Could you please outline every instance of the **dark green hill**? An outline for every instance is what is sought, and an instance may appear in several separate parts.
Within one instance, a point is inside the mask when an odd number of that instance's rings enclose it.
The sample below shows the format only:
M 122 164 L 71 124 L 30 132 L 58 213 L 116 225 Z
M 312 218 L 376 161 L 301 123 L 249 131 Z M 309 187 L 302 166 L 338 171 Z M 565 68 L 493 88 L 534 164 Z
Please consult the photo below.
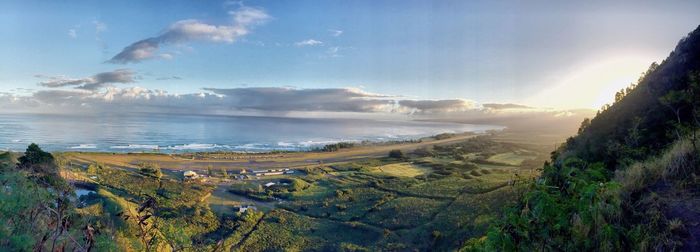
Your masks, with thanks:
M 690 90 L 691 78 L 700 71 L 700 26 L 680 41 L 672 53 L 660 64 L 653 63 L 635 87 L 624 91 L 616 97 L 616 102 L 600 112 L 580 134 L 570 140 L 564 150 L 572 152 L 577 156 L 588 161 L 604 162 L 609 169 L 614 169 L 617 165 L 633 159 L 641 159 L 651 154 L 656 154 L 679 137 L 675 131 L 679 119 L 686 126 L 694 125 L 692 100 L 700 99 L 700 94 L 685 93 Z M 678 91 L 688 96 L 685 101 L 672 101 L 664 102 L 664 96 L 678 94 Z
M 653 63 L 636 84 L 616 94 L 614 104 L 604 106 L 593 120 L 584 120 L 576 136 L 569 138 L 566 143 L 552 154 L 552 161 L 545 164 L 540 177 L 533 181 L 520 181 L 526 188 L 519 201 L 490 230 L 486 237 L 467 241 L 463 250 L 488 251 L 671 251 L 676 250 L 697 251 L 700 247 L 700 183 L 699 171 L 698 130 L 700 126 L 700 26 L 680 41 L 668 58 L 660 64 Z

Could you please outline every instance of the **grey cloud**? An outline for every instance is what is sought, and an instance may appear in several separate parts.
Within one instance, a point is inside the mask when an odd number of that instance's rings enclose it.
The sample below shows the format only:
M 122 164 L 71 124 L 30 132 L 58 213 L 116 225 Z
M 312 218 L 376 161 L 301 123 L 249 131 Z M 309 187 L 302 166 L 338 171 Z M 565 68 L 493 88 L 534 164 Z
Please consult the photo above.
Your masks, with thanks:
M 252 25 L 258 24 L 269 19 L 269 15 L 263 10 L 250 7 L 242 7 L 236 11 L 228 12 L 233 20 L 232 24 L 226 25 L 213 25 L 204 23 L 198 20 L 182 20 L 174 23 L 158 36 L 144 39 L 136 42 L 126 47 L 119 53 L 107 62 L 117 64 L 136 63 L 159 56 L 156 53 L 161 45 L 194 41 L 220 42 L 231 43 L 240 37 L 248 34 Z
M 485 108 L 501 110 L 504 109 L 533 109 L 533 107 L 528 106 L 524 105 L 509 103 L 504 104 L 496 103 L 486 103 L 481 105 Z
M 128 69 L 118 69 L 113 71 L 100 73 L 89 77 L 81 78 L 70 78 L 63 76 L 55 76 L 35 75 L 35 77 L 49 79 L 38 83 L 40 85 L 46 87 L 54 88 L 71 86 L 75 86 L 79 89 L 90 90 L 98 90 L 110 84 L 121 83 L 131 83 L 135 82 L 134 72 Z
M 151 90 L 137 87 L 125 88 L 115 88 L 111 87 L 100 91 L 90 91 L 77 89 L 71 90 L 43 90 L 35 92 L 30 96 L 7 96 L 0 100 L 0 110 L 13 99 L 13 104 L 27 104 L 32 103 L 36 112 L 58 112 L 62 113 L 66 111 L 77 112 L 85 111 L 94 112 L 173 112 L 197 114 L 234 114 L 238 112 L 245 112 L 280 115 L 295 111 L 302 112 L 390 112 L 396 103 L 387 96 L 369 93 L 356 89 L 296 89 L 276 87 L 262 88 L 205 89 L 210 92 L 183 94 L 173 94 L 160 90 Z
M 368 93 L 358 89 L 346 88 L 310 89 L 300 89 L 273 87 L 253 87 L 251 88 L 240 88 L 226 89 L 206 88 L 205 90 L 225 96 L 229 105 L 237 108 L 264 111 L 321 111 L 344 112 L 374 112 L 385 111 L 394 105 L 394 101 L 386 99 L 388 96 Z
M 313 89 L 301 89 L 278 87 L 222 88 L 207 88 L 205 93 L 175 94 L 160 90 L 153 90 L 136 87 L 124 88 L 109 87 L 98 91 L 90 91 L 78 89 L 66 90 L 39 90 L 30 95 L 20 95 L 8 93 L 0 93 L 0 111 L 15 112 L 68 113 L 128 113 L 132 112 L 193 114 L 264 115 L 282 116 L 289 115 L 313 116 L 325 113 L 362 113 L 366 116 L 392 116 L 396 118 L 408 118 L 420 120 L 436 120 L 465 123 L 504 125 L 513 130 L 520 129 L 556 131 L 551 125 L 566 125 L 566 130 L 575 130 L 583 116 L 591 116 L 595 111 L 569 111 L 538 109 L 491 109 L 492 105 L 480 106 L 468 100 L 397 100 L 396 97 L 365 92 L 359 89 L 345 88 Z
M 475 103 L 471 101 L 460 99 L 450 99 L 446 100 L 401 100 L 397 103 L 405 110 L 409 110 L 408 113 L 438 113 L 455 112 L 462 111 L 471 110 L 476 108 Z

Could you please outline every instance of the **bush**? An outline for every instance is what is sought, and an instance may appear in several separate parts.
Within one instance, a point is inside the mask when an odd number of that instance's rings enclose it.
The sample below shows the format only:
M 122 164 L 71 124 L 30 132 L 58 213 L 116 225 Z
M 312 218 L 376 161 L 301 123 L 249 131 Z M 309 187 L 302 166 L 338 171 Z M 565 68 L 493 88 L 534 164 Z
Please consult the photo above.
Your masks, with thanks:
M 346 148 L 350 148 L 354 146 L 354 143 L 346 142 L 337 142 L 339 143 L 325 145 L 321 150 L 321 151 L 328 152 L 338 151 L 338 150 Z
M 520 200 L 517 206 L 509 211 L 496 227 L 491 229 L 485 241 L 470 241 L 468 250 L 478 250 L 471 246 L 479 243 L 489 250 L 503 250 L 508 251 L 519 250 L 528 251 L 549 250 L 618 251 L 623 249 L 621 242 L 626 233 L 620 228 L 622 213 L 619 183 L 608 181 L 604 165 L 600 163 L 588 164 L 578 159 L 567 159 L 560 165 L 555 166 L 545 165 L 543 173 L 543 178 L 531 185 L 531 189 Z
M 305 181 L 296 178 L 292 178 L 291 180 L 290 187 L 291 191 L 301 191 L 306 189 L 311 185 Z
M 160 179 L 163 175 L 161 170 L 159 164 L 154 162 L 144 162 L 139 164 L 139 170 L 142 174 Z
M 389 158 L 402 159 L 405 157 L 402 151 L 397 149 L 393 149 L 395 150 L 391 150 L 388 155 Z

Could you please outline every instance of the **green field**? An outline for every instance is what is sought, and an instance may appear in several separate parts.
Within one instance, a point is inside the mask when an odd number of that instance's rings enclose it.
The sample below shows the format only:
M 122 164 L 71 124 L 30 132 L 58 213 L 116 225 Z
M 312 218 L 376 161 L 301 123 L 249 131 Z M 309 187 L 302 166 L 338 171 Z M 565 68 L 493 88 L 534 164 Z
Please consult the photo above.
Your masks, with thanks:
M 431 171 L 429 168 L 424 167 L 407 162 L 401 163 L 395 163 L 374 167 L 369 171 L 371 172 L 385 175 L 401 177 L 413 177 L 425 174 Z
M 491 162 L 500 163 L 516 166 L 520 165 L 524 161 L 534 159 L 538 156 L 533 153 L 521 151 L 517 151 L 515 152 L 510 152 L 497 154 L 490 157 L 486 160 Z
M 217 243 L 225 250 L 242 251 L 294 250 L 338 251 L 377 250 L 450 250 L 460 247 L 468 238 L 483 236 L 489 223 L 498 217 L 502 205 L 512 201 L 519 189 L 510 185 L 514 180 L 535 176 L 531 171 L 520 166 L 538 152 L 528 151 L 521 146 L 513 146 L 478 137 L 461 142 L 406 154 L 404 158 L 366 158 L 358 160 L 305 166 L 293 174 L 230 180 L 216 174 L 206 180 L 185 182 L 178 173 L 164 166 L 164 177 L 157 179 L 139 169 L 118 169 L 103 165 L 72 167 L 71 172 L 78 177 L 94 177 L 93 183 L 99 184 L 99 193 L 91 195 L 86 205 L 79 209 L 80 214 L 115 225 L 125 231 L 116 235 L 123 248 L 139 249 L 128 244 L 137 242 L 125 234 L 136 228 L 133 223 L 113 218 L 113 214 L 136 207 L 145 194 L 156 196 L 160 211 L 156 214 L 158 222 L 165 226 L 183 225 L 182 231 L 190 238 L 181 241 L 196 249 L 209 250 Z M 258 209 L 238 214 L 239 207 L 252 205 Z

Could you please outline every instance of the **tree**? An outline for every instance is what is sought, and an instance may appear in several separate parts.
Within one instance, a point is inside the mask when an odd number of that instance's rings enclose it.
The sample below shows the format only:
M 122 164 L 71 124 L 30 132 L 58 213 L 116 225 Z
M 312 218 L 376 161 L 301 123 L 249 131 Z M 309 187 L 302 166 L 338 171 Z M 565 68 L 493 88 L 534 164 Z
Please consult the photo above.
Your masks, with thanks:
M 44 165 L 53 163 L 54 159 L 53 155 L 49 153 L 42 150 L 39 146 L 32 142 L 27 148 L 23 156 L 18 159 L 20 168 L 31 169 L 44 168 L 43 164 Z
M 208 166 L 207 164 L 207 172 L 208 176 L 211 176 L 209 177 L 213 176 L 213 170 L 212 172 L 213 167 L 210 163 Z
M 178 218 L 173 221 L 159 221 L 161 222 L 159 230 L 163 235 L 165 239 L 164 239 L 169 245 L 173 251 L 181 251 L 188 247 L 192 245 L 192 241 L 190 238 L 190 233 L 189 235 L 185 227 L 189 224 L 182 219 Z
M 402 151 L 398 149 L 395 149 L 390 151 L 388 156 L 391 158 L 400 159 L 404 158 L 404 155 Z
M 148 175 L 154 177 L 158 179 L 162 178 L 163 175 L 160 167 L 158 163 L 152 162 L 147 162 L 149 163 L 144 162 L 139 165 L 140 167 L 140 172 L 143 174 Z
M 618 103 L 619 102 L 624 98 L 625 94 L 625 90 L 623 89 L 622 89 L 618 92 L 616 92 L 615 97 L 615 103 Z
M 291 181 L 291 187 L 292 191 L 301 191 L 309 187 L 310 185 L 305 181 L 300 179 L 294 178 L 292 178 Z
M 20 169 L 30 171 L 32 177 L 38 182 L 46 186 L 50 186 L 60 191 L 68 190 L 68 185 L 58 173 L 59 170 L 55 163 L 55 160 L 52 154 L 44 151 L 36 144 L 32 143 L 27 148 L 23 156 L 18 159 L 19 162 L 17 166 Z
M 146 195 L 144 199 L 135 210 L 136 212 L 131 211 L 131 209 L 126 210 L 129 212 L 121 212 L 116 215 L 122 218 L 126 221 L 130 220 L 136 223 L 139 232 L 135 234 L 141 241 L 141 242 L 145 247 L 145 251 L 152 251 L 153 247 L 158 245 L 158 236 L 159 232 L 157 228 L 156 212 L 158 211 L 157 201 L 153 196 Z
M 681 116 L 682 114 L 682 110 L 686 107 L 688 99 L 692 99 L 692 97 L 688 97 L 688 95 L 685 91 L 672 90 L 663 96 L 659 98 L 660 103 L 664 105 L 670 109 L 674 113 L 676 120 L 674 123 L 675 132 L 677 139 L 681 139 L 683 128 L 683 124 Z
M 228 179 L 228 174 L 227 170 L 223 167 L 221 169 L 222 176 L 224 179 Z
M 582 122 L 578 130 L 578 133 L 579 135 L 582 134 L 587 127 L 590 126 L 591 122 L 592 121 L 588 118 L 585 118 Z
M 89 174 L 97 174 L 100 168 L 101 168 L 98 164 L 94 164 L 94 163 L 89 165 L 86 172 Z

